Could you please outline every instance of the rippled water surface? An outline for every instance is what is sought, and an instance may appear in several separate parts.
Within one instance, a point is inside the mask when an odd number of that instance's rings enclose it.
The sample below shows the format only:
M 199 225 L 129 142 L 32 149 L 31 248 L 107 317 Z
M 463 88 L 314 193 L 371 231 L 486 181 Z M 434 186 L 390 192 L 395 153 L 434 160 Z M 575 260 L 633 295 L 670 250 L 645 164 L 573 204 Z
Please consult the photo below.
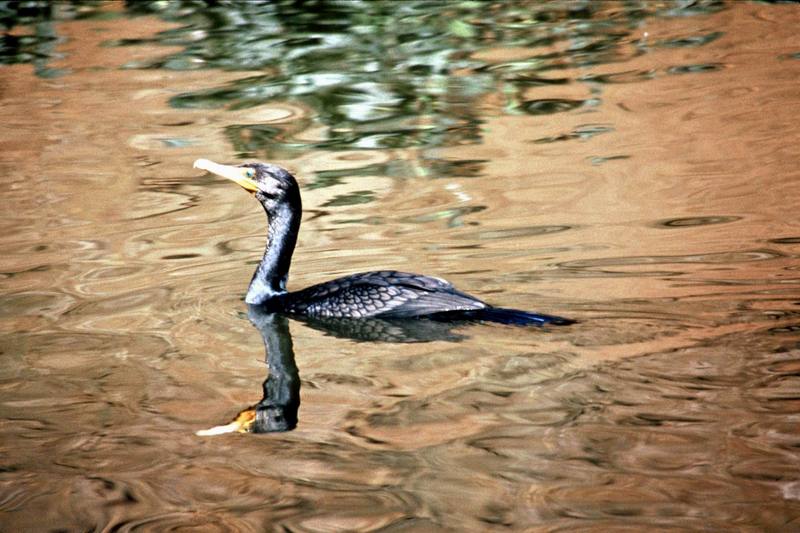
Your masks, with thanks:
M 281 531 L 708 530 L 800 530 L 800 143 L 800 6 L 757 2 L 281 2 L 210 7 L 177 1 L 132 4 L 35 2 L 0 5 L 3 47 L 0 51 L 0 354 L 0 528 L 4 531 Z M 528 329 L 486 324 L 336 326 L 260 316 L 241 300 L 264 243 L 264 212 L 243 190 L 191 167 L 199 156 L 229 163 L 260 158 L 288 166 L 301 182 L 306 214 L 290 278 L 291 289 L 361 270 L 393 268 L 441 276 L 491 303 L 574 317 L 576 326 Z M 226 423 L 266 394 L 282 409 L 284 432 L 197 437 L 196 431 Z M 268 381 L 264 342 L 273 370 Z

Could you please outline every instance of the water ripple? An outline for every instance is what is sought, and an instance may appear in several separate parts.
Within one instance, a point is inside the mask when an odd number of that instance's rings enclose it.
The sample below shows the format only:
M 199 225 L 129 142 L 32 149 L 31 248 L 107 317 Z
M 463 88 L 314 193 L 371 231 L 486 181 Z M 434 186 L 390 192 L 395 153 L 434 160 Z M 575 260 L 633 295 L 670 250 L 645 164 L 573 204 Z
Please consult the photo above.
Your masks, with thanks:
M 3 528 L 9 530 L 225 530 L 578 530 L 718 529 L 787 530 L 800 518 L 797 415 L 800 399 L 800 279 L 797 275 L 796 172 L 797 76 L 793 67 L 800 10 L 763 3 L 667 2 L 440 3 L 422 2 L 321 3 L 311 10 L 286 2 L 199 5 L 179 1 L 50 7 L 5 2 L 2 83 L 2 232 L 0 400 Z M 271 160 L 291 168 L 299 177 L 306 209 L 289 287 L 298 288 L 340 274 L 386 266 L 442 275 L 495 304 L 566 314 L 580 321 L 570 328 L 531 330 L 483 324 L 453 326 L 451 335 L 402 344 L 404 328 L 378 343 L 331 335 L 304 322 L 289 323 L 303 392 L 296 430 L 276 435 L 234 434 L 201 440 L 194 433 L 260 400 L 268 372 L 262 339 L 247 317 L 242 295 L 263 249 L 264 216 L 252 198 L 224 181 L 190 169 L 197 157 Z

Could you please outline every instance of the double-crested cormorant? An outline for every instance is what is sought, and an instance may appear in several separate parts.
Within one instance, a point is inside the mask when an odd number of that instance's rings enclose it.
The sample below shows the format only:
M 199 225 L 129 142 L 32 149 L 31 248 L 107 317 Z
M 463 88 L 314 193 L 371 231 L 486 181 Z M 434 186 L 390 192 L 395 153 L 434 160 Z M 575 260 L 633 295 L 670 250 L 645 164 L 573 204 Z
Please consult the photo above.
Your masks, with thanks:
M 223 165 L 204 159 L 198 159 L 193 166 L 233 181 L 255 196 L 265 209 L 268 219 L 268 235 L 265 253 L 252 278 L 245 299 L 248 304 L 265 306 L 269 310 L 313 317 L 334 318 L 429 318 L 441 320 L 478 320 L 520 325 L 567 324 L 573 321 L 563 318 L 511 309 L 493 307 L 474 297 L 457 290 L 448 282 L 438 278 L 394 271 L 379 271 L 354 274 L 316 285 L 294 292 L 288 292 L 286 286 L 289 269 L 300 226 L 302 207 L 299 187 L 294 177 L 286 170 L 276 165 L 260 163 L 248 163 L 236 166 Z

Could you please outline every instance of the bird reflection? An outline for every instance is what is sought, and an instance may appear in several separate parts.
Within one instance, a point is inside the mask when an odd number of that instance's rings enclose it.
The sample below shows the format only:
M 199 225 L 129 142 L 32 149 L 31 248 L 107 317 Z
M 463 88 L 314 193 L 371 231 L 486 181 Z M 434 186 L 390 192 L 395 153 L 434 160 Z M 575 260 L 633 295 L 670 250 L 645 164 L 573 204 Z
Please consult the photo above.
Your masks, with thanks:
M 248 305 L 248 319 L 260 331 L 266 352 L 267 377 L 263 383 L 263 398 L 257 403 L 239 412 L 230 423 L 197 432 L 198 436 L 210 436 L 233 432 L 246 433 L 262 433 L 291 431 L 297 426 L 301 384 L 295 357 L 289 325 L 289 318 L 286 314 L 266 311 L 263 306 Z M 467 322 L 427 319 L 397 320 L 363 318 L 358 320 L 350 319 L 328 319 L 304 317 L 291 317 L 301 321 L 310 327 L 331 336 L 365 342 L 411 343 L 437 341 L 457 342 L 467 337 L 452 331 Z
M 285 314 L 263 312 L 259 307 L 251 305 L 248 308 L 248 317 L 253 325 L 260 331 L 266 352 L 266 362 L 268 374 L 262 385 L 264 397 L 258 403 L 239 412 L 229 424 L 196 432 L 201 437 L 233 432 L 252 433 L 284 432 L 294 429 L 297 424 L 297 417 L 300 401 L 300 379 L 295 360 L 292 338 L 289 329 L 288 318 Z

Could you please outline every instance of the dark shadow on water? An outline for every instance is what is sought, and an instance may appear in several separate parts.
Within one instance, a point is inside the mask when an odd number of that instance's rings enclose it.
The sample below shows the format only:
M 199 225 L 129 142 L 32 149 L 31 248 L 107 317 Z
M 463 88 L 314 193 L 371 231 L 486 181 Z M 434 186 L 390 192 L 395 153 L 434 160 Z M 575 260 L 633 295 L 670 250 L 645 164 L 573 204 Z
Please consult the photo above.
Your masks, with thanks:
M 196 432 L 200 436 L 208 436 L 231 432 L 254 433 L 285 432 L 294 429 L 297 425 L 300 400 L 300 381 L 299 372 L 296 364 L 292 338 L 290 334 L 288 316 L 280 314 L 262 312 L 257 306 L 249 306 L 248 317 L 261 334 L 266 353 L 267 377 L 262 384 L 263 396 L 259 402 L 240 411 L 229 424 Z
M 469 337 L 452 331 L 469 323 L 465 321 L 440 321 L 428 319 L 350 319 L 297 317 L 297 319 L 312 328 L 330 336 L 364 342 L 416 343 L 421 342 L 443 341 L 458 342 Z
M 250 305 L 248 309 L 248 318 L 261 334 L 266 352 L 267 377 L 263 383 L 263 397 L 258 403 L 240 411 L 229 424 L 197 432 L 201 437 L 231 432 L 252 433 L 263 433 L 291 431 L 297 426 L 301 384 L 287 314 L 267 312 L 261 307 Z M 302 322 L 315 329 L 335 337 L 362 341 L 403 343 L 414 342 L 428 342 L 437 340 L 458 341 L 466 338 L 451 331 L 460 323 L 427 320 L 333 319 L 306 319 Z
M 248 318 L 261 334 L 266 353 L 267 376 L 262 385 L 263 397 L 259 402 L 240 411 L 228 424 L 196 432 L 200 436 L 209 436 L 232 432 L 247 433 L 266 433 L 291 431 L 297 426 L 301 383 L 295 356 L 288 315 L 266 311 L 264 307 L 248 305 Z M 462 320 L 406 319 L 382 319 L 372 318 L 352 319 L 292 317 L 312 328 L 333 337 L 363 342 L 412 343 L 440 341 L 459 342 L 469 337 L 453 330 L 476 322 Z
M 261 334 L 265 346 L 268 375 L 263 384 L 263 398 L 254 408 L 254 418 L 250 431 L 256 433 L 289 431 L 295 428 L 297 424 L 300 399 L 300 382 L 299 371 L 296 365 L 292 339 L 289 329 L 288 318 L 284 315 L 259 312 L 257 307 L 250 306 L 248 317 Z

